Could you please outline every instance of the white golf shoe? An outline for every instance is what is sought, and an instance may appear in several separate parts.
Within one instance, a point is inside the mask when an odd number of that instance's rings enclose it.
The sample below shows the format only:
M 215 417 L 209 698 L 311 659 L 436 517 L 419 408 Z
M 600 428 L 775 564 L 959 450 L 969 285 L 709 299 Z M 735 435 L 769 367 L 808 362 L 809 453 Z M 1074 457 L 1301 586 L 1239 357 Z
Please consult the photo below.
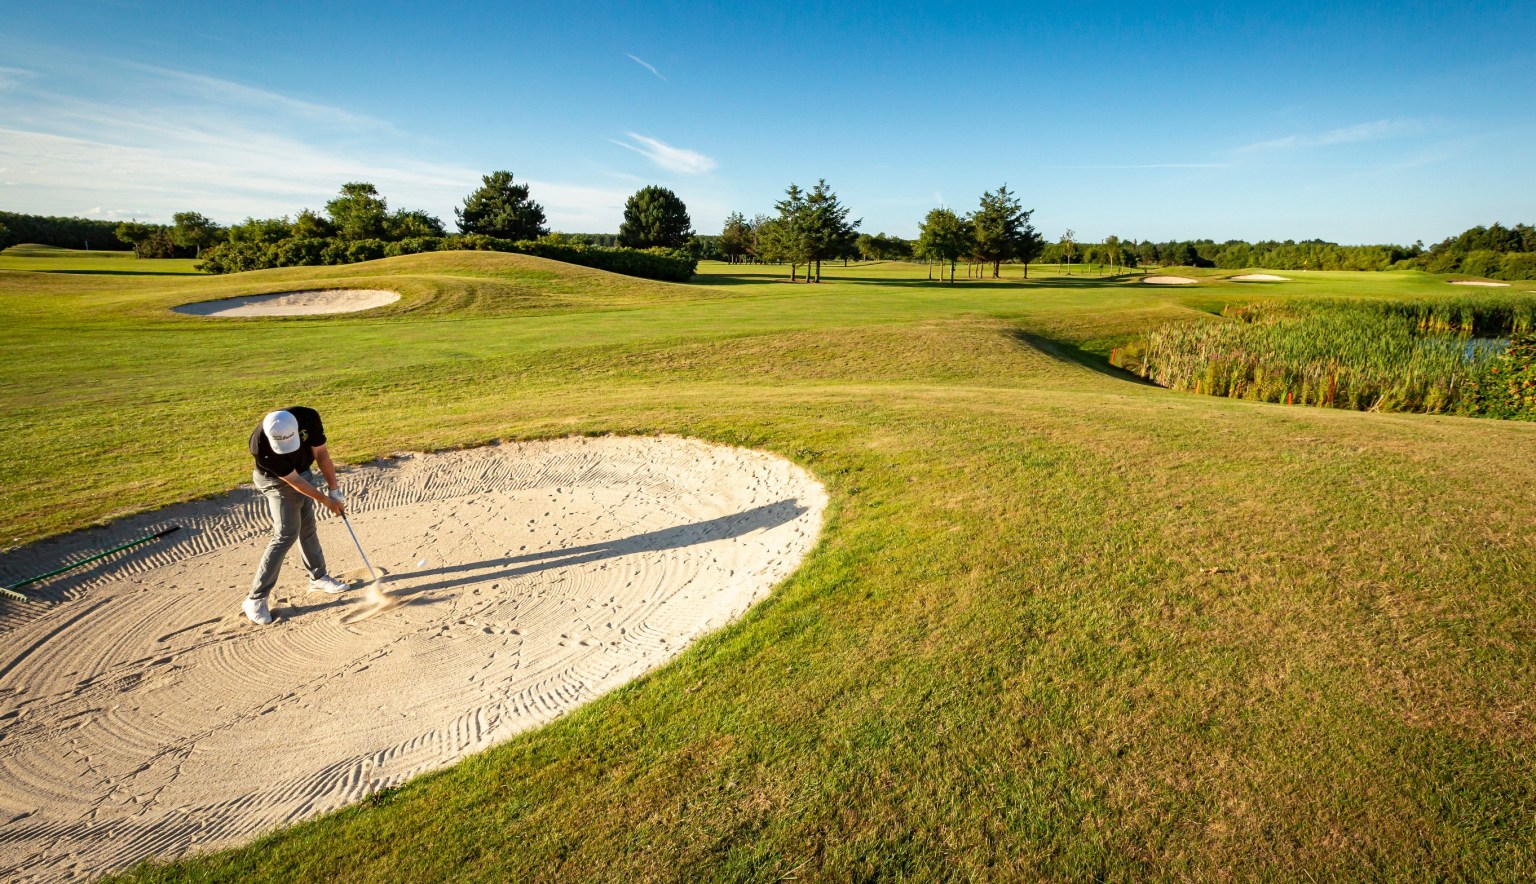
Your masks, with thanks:
M 243 604 L 243 610 L 249 620 L 258 625 L 267 625 L 273 622 L 266 599 L 255 599 L 247 598 Z
M 340 593 L 348 589 L 347 584 L 329 575 L 316 579 L 312 579 L 309 584 L 310 591 L 321 591 L 332 594 Z

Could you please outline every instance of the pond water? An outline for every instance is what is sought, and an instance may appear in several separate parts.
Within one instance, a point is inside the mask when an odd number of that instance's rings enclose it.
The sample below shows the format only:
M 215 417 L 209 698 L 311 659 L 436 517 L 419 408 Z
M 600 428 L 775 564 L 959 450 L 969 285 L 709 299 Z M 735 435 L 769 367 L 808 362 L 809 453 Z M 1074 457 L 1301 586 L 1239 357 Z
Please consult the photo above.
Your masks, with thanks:
M 1472 359 L 1478 356 L 1480 351 L 1483 356 L 1494 356 L 1502 352 L 1510 344 L 1510 339 L 1504 338 L 1475 337 L 1460 339 L 1464 349 L 1464 358 Z

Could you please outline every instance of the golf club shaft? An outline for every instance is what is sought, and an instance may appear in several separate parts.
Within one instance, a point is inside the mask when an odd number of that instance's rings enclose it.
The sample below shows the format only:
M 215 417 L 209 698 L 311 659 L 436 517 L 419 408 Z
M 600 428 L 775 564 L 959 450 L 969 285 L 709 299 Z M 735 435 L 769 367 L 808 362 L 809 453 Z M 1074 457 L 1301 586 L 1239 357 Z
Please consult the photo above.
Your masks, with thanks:
M 371 579 L 376 581 L 378 578 L 359 542 L 347 516 L 343 512 L 342 517 L 352 539 L 369 572 Z

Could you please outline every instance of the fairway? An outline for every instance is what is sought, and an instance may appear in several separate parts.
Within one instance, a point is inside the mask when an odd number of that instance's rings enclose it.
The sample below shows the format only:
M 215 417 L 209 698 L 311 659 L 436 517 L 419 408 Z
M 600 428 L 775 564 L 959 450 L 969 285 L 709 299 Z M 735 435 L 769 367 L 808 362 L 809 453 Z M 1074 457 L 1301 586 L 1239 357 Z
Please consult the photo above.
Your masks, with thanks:
M 130 871 L 132 880 L 529 880 L 1528 878 L 1536 874 L 1536 643 L 1536 424 L 1443 416 L 1357 412 L 1232 400 L 1167 391 L 1108 365 L 1111 351 L 1165 321 L 1218 321 L 1222 306 L 1265 299 L 1433 300 L 1482 294 L 1427 273 L 1288 272 L 1283 280 L 1234 281 L 1243 272 L 1166 268 L 1194 284 L 1144 285 L 1140 273 L 1056 275 L 1053 266 L 1004 265 L 1002 280 L 929 281 L 921 263 L 826 263 L 820 285 L 789 284 L 785 267 L 702 263 L 693 285 L 647 281 L 522 255 L 442 251 L 341 266 L 191 276 L 179 261 L 0 255 L 0 318 L 11 335 L 0 373 L 0 433 L 16 456 L 0 459 L 0 510 L 8 548 L 231 491 L 250 476 L 246 437 L 266 410 L 298 401 L 324 412 L 332 453 L 345 464 L 515 440 L 665 434 L 782 457 L 825 485 L 828 501 L 819 539 L 797 569 L 736 620 L 702 637 L 661 667 L 485 752 L 233 850 Z M 216 319 L 172 312 L 189 302 L 325 289 L 385 289 L 401 299 L 361 314 Z M 23 725 L 67 754 L 73 725 L 42 718 L 6 677 L 0 755 L 24 760 Z M 0 599 L 0 631 L 29 620 L 33 606 Z M 0 841 L 35 810 L 10 801 L 0 809 Z M 144 651 L 143 679 L 171 678 L 174 665 Z M 223 615 L 240 616 L 232 576 Z

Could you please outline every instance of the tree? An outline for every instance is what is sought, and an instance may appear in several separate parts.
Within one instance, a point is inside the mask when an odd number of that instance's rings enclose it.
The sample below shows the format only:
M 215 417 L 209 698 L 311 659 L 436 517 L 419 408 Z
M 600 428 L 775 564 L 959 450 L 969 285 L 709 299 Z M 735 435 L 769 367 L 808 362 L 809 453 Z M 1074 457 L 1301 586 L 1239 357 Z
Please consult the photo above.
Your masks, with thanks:
M 899 237 L 887 235 L 882 232 L 876 235 L 860 234 L 853 243 L 859 254 L 864 260 L 903 260 L 912 258 L 912 243 Z
M 802 263 L 809 263 L 809 254 L 804 229 L 806 218 L 806 194 L 792 182 L 787 189 L 785 198 L 776 202 L 775 207 L 779 214 L 770 232 L 769 247 L 778 259 L 791 265 L 791 282 L 797 281 L 798 266 Z
M 971 254 L 975 247 L 974 235 L 968 222 L 962 219 L 949 209 L 937 208 L 928 213 L 921 225 L 917 248 L 917 253 L 928 259 L 948 263 L 950 267 L 950 284 L 954 283 L 955 267 L 958 260 Z
M 421 210 L 397 210 L 386 219 L 385 228 L 385 240 L 397 241 L 409 238 L 428 237 L 441 237 L 447 234 L 441 220 Z
M 497 171 L 482 177 L 483 185 L 466 198 L 462 209 L 455 208 L 458 229 L 467 234 L 479 234 L 511 240 L 533 240 L 548 233 L 544 211 L 541 205 L 530 200 L 528 184 L 515 184 L 513 174 L 508 171 Z
M 627 200 L 624 211 L 624 219 L 619 232 L 619 245 L 632 248 L 651 248 L 656 247 L 681 249 L 693 234 L 691 222 L 684 202 L 669 189 L 653 185 L 640 189 Z
M 336 236 L 336 228 L 328 219 L 306 208 L 299 213 L 292 225 L 292 237 L 299 239 L 327 239 Z
M 244 221 L 229 228 L 226 237 L 232 242 L 241 243 L 266 244 L 275 243 L 294 235 L 295 230 L 285 217 L 272 219 L 255 219 L 248 216 Z
M 808 267 L 807 281 L 810 282 L 810 263 L 815 264 L 815 282 L 820 283 L 821 262 L 845 256 L 853 252 L 857 228 L 863 220 L 848 221 L 850 209 L 842 205 L 824 179 L 820 179 L 815 187 L 805 195 L 800 214 L 801 220 L 798 231 L 802 238 L 804 257 Z
M 1038 235 L 1029 223 L 1032 210 L 1023 210 L 1020 201 L 1008 191 L 1005 183 L 995 192 L 986 192 L 982 195 L 979 208 L 969 216 L 975 242 L 974 255 L 980 262 L 992 264 L 992 278 L 999 278 L 1001 262 L 1020 258 L 1024 263 L 1027 277 L 1028 262 L 1038 255 L 1041 243 Z
M 0 223 L 0 249 L 8 248 L 14 244 L 12 235 L 9 229 L 2 223 Z
M 753 221 L 753 256 L 762 263 L 782 263 L 791 260 L 793 248 L 792 239 L 783 220 L 759 215 Z
M 131 246 L 136 258 L 148 257 L 145 252 L 158 227 L 131 220 L 119 224 L 116 229 L 116 235 L 119 240 Z
M 193 248 L 196 256 L 200 257 L 202 248 L 212 245 L 220 239 L 221 229 L 217 224 L 199 213 L 193 212 L 180 212 L 173 215 L 174 224 L 169 235 L 174 244 L 183 248 Z
M 771 245 L 770 240 L 771 230 L 768 225 L 775 224 L 775 220 L 764 214 L 760 213 L 753 217 L 750 223 L 750 239 L 749 254 L 752 260 L 762 263 L 768 263 L 778 261 L 769 254 Z
M 752 241 L 752 228 L 740 212 L 732 212 L 726 220 L 717 244 L 718 249 L 728 262 L 733 264 L 750 252 Z
M 374 185 L 364 182 L 352 182 L 343 185 L 339 196 L 326 204 L 326 212 L 341 238 L 350 240 L 377 239 L 384 237 L 388 214 L 386 201 L 382 198 Z
M 1115 271 L 1118 271 L 1121 259 L 1122 247 L 1119 237 L 1114 235 L 1106 237 L 1103 244 L 1105 252 Z
M 1068 264 L 1072 264 L 1076 254 L 1076 249 L 1075 232 L 1068 228 L 1062 235 L 1060 241 L 1063 255 L 1065 256 Z

